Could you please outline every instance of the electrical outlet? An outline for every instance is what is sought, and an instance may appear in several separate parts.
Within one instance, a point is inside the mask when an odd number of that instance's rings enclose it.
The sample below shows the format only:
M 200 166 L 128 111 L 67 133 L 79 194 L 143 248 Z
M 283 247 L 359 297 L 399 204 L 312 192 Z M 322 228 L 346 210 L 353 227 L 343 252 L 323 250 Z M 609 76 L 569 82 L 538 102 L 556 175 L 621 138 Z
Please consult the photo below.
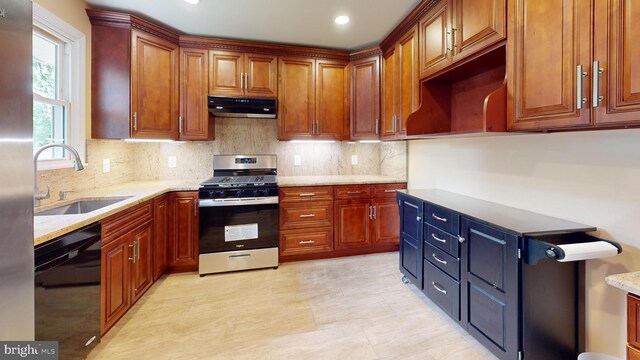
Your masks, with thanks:
M 177 160 L 176 156 L 169 156 L 168 159 L 168 167 L 171 168 L 175 168 L 177 165 Z
M 301 156 L 299 155 L 294 155 L 294 166 L 301 166 Z
M 102 166 L 102 172 L 105 173 L 109 173 L 110 171 L 110 159 L 103 159 Z
M 353 165 L 357 165 L 358 163 L 358 159 L 357 155 L 352 155 L 351 160 L 351 164 Z

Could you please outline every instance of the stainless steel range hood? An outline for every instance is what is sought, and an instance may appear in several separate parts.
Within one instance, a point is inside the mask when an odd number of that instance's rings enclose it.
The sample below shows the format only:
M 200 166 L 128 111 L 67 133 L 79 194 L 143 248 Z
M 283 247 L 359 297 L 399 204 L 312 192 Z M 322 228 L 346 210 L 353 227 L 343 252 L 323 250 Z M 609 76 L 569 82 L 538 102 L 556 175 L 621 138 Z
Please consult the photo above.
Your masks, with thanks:
M 210 112 L 216 117 L 254 118 L 276 118 L 277 112 L 276 99 L 256 98 L 219 97 L 217 96 L 208 96 L 208 107 Z

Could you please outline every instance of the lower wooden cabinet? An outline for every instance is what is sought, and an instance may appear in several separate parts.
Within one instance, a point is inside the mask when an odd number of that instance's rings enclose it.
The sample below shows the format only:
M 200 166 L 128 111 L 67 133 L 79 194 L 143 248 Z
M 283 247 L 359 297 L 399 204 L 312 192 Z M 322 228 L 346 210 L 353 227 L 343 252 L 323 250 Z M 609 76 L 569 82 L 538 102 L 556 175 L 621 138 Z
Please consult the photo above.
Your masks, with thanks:
M 188 271 L 197 271 L 198 265 L 198 239 L 199 235 L 198 206 L 198 191 L 191 192 L 174 192 L 169 195 L 169 252 L 168 268 L 173 272 Z
M 128 245 L 128 235 L 121 237 L 102 247 L 101 264 L 102 268 L 101 281 L 101 334 L 103 334 L 117 322 L 126 312 L 130 308 L 129 293 L 129 259 L 130 253 Z
M 128 246 L 134 250 L 131 269 L 131 291 L 132 305 L 150 288 L 154 281 L 153 266 L 153 255 L 152 251 L 153 243 L 153 223 L 151 219 L 133 231 Z
M 280 260 L 285 261 L 342 256 L 397 250 L 399 246 L 399 214 L 395 196 L 396 189 L 406 189 L 406 183 L 392 183 L 388 184 L 323 186 L 309 187 L 280 187 Z
M 631 294 L 628 294 L 627 299 L 627 339 L 628 343 L 627 348 L 627 360 L 640 360 L 640 322 L 638 322 L 638 318 L 640 315 L 640 298 Z
M 153 256 L 153 263 L 154 281 L 156 280 L 166 271 L 168 258 L 167 252 L 168 248 L 169 205 L 169 195 L 165 194 L 155 198 L 153 202 L 154 206 L 154 221 Z

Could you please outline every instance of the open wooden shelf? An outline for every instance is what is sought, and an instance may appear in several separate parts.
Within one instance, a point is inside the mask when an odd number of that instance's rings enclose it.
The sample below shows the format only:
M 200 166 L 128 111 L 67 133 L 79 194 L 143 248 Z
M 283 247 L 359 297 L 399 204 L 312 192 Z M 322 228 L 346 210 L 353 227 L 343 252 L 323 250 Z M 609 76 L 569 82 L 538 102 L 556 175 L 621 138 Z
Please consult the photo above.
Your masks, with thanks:
M 421 83 L 421 104 L 418 110 L 409 116 L 407 122 L 407 134 L 409 138 L 423 138 L 449 136 L 469 136 L 496 135 L 506 132 L 507 93 L 505 71 L 505 51 L 503 46 L 484 55 L 450 70 L 435 78 L 427 79 Z

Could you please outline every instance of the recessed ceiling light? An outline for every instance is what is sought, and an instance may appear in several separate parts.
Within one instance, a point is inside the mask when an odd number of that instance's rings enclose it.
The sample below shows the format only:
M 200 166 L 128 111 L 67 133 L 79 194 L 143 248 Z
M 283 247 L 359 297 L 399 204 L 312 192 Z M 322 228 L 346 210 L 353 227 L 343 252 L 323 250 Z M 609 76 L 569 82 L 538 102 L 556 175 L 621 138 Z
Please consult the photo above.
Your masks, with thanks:
M 346 16 L 342 15 L 335 18 L 335 22 L 338 24 L 342 25 L 347 24 L 350 20 L 348 16 Z
M 190 4 L 197 5 L 199 2 L 199 0 L 183 0 L 186 2 Z

